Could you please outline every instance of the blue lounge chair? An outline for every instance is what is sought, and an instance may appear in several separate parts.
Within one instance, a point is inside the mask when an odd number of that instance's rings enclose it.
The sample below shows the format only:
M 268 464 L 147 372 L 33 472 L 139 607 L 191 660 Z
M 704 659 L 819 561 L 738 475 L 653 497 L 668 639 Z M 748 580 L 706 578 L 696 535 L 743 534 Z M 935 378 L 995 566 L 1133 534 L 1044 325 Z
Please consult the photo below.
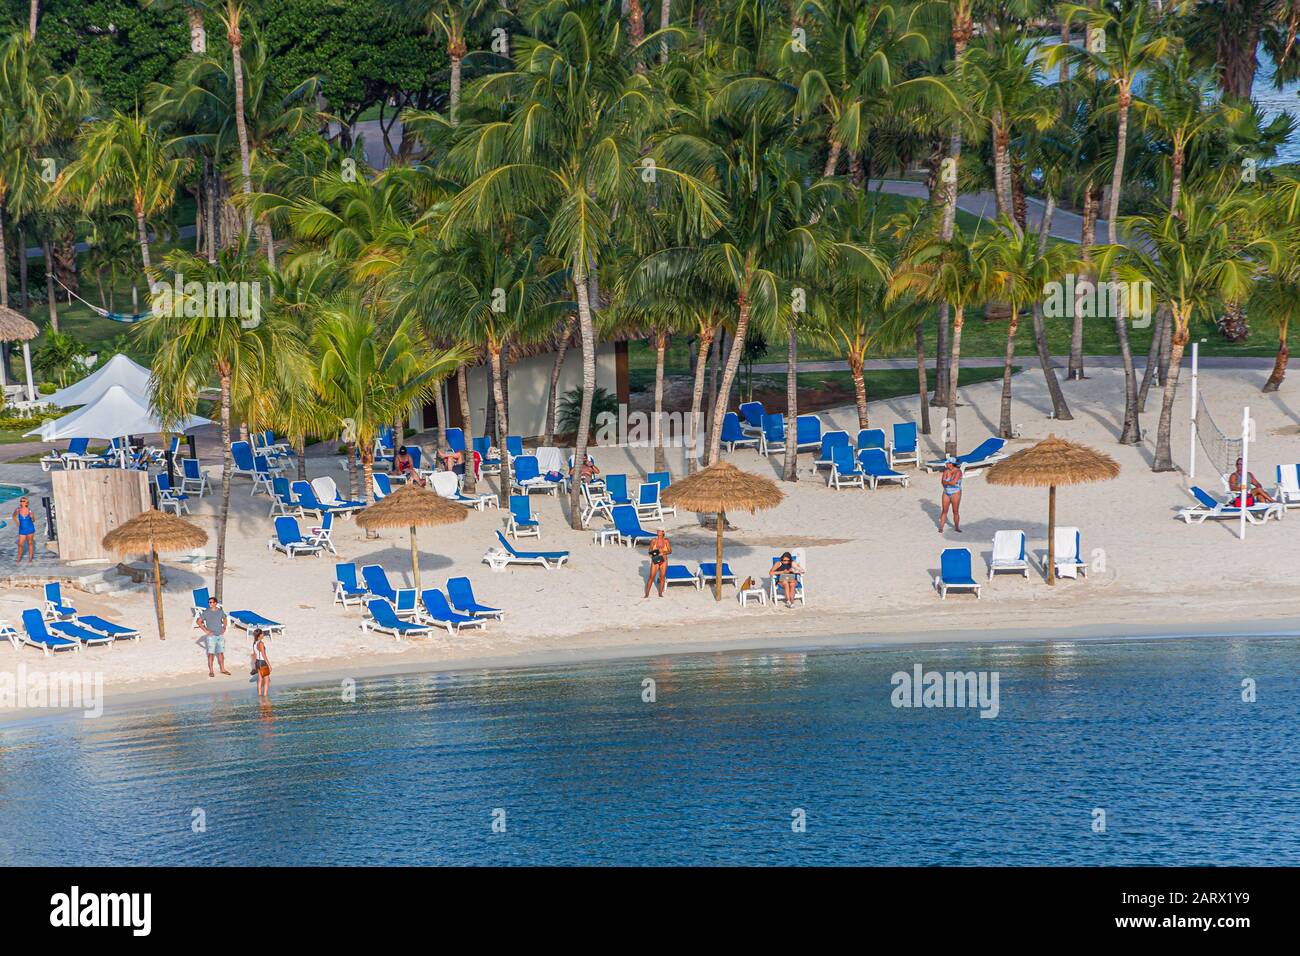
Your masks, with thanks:
M 307 540 L 303 537 L 296 518 L 288 516 L 278 516 L 274 522 L 275 535 L 268 540 L 268 550 L 280 551 L 293 558 L 299 554 L 312 554 L 319 557 L 322 552 L 322 546 Z M 331 516 L 327 512 L 326 519 Z
M 89 438 L 75 438 L 70 440 L 67 449 L 63 452 L 53 451 L 41 457 L 39 463 L 43 471 L 48 472 L 55 464 L 67 469 L 73 462 L 79 462 L 86 457 L 89 444 Z
M 490 438 L 486 436 L 473 438 L 473 451 L 480 455 L 479 467 L 481 475 L 499 474 L 501 469 L 501 457 L 491 455 L 492 446 Z
M 423 609 L 418 613 L 417 620 L 423 623 L 444 627 L 449 634 L 454 634 L 465 628 L 482 628 L 486 622 L 482 619 L 453 610 L 442 591 L 432 587 L 421 592 L 420 598 Z
M 182 511 L 188 514 L 190 510 L 188 504 L 189 496 L 173 488 L 165 471 L 154 476 L 157 489 L 159 511 L 173 510 L 178 517 Z
M 895 483 L 907 488 L 910 479 L 906 474 L 893 470 L 889 465 L 886 453 L 883 449 L 873 447 L 860 450 L 858 454 L 859 461 L 870 483 L 871 488 L 875 490 L 881 482 Z
M 956 456 L 957 463 L 965 472 L 991 465 L 1007 456 L 1003 453 L 1006 443 L 1005 439 L 995 437 L 987 439 L 969 453 L 965 455 Z M 942 470 L 945 464 L 945 458 L 931 460 L 926 462 L 925 467 L 927 471 L 933 471 Z
M 207 475 L 202 469 L 200 461 L 195 458 L 181 458 L 182 474 L 181 491 L 186 493 L 193 492 L 201 497 L 210 491 Z
M 337 557 L 337 550 L 332 539 L 332 529 L 334 517 L 334 513 L 327 513 L 322 517 L 320 525 L 309 528 L 307 533 L 304 537 L 309 545 L 317 546 L 323 550 L 328 550 Z
M 48 630 L 68 639 L 76 641 L 84 647 L 112 645 L 117 639 L 110 635 L 90 629 L 77 621 L 51 621 L 45 623 Z
M 448 447 L 451 452 L 464 455 L 467 451 L 464 431 L 460 428 L 454 427 L 448 429 L 446 434 L 447 438 Z
M 759 440 L 758 436 L 746 434 L 742 429 L 739 418 L 735 412 L 729 412 L 724 415 L 720 438 L 721 444 L 727 448 L 728 452 L 733 452 L 737 446 L 757 447 Z
M 372 474 L 372 490 L 374 499 L 377 501 L 393 493 L 389 476 L 383 473 L 376 472 Z
M 234 625 L 244 630 L 261 629 L 269 635 L 283 634 L 285 626 L 248 609 L 226 611 L 227 616 Z M 209 592 L 207 586 L 192 590 L 194 626 L 198 627 L 201 612 L 208 609 Z
M 698 565 L 697 576 L 701 587 L 706 586 L 715 581 L 719 576 L 717 572 L 717 566 L 715 562 L 702 562 Z M 729 583 L 736 587 L 737 583 L 736 577 L 726 562 L 721 565 L 721 583 Z
M 819 454 L 814 463 L 814 473 L 822 468 L 830 469 L 834 463 L 833 451 L 836 447 L 841 445 L 847 449 L 850 448 L 848 432 L 837 430 L 824 433 L 821 440 Z M 850 452 L 850 458 L 854 457 Z
M 972 576 L 972 555 L 968 548 L 946 548 L 941 554 L 940 573 L 934 580 L 934 585 L 941 595 L 941 599 L 946 599 L 947 590 L 974 591 L 978 600 L 982 586 Z
M 738 409 L 743 431 L 759 434 L 763 431 L 763 420 L 765 416 L 765 410 L 761 402 L 747 402 L 741 404 Z
M 873 448 L 886 449 L 884 430 L 879 428 L 868 428 L 859 431 L 856 438 L 856 448 L 859 453 L 865 449 Z
M 852 449 L 845 443 L 832 446 L 832 465 L 827 481 L 828 487 L 833 487 L 838 490 L 845 487 L 865 488 L 866 475 L 855 458 Z
M 256 481 L 256 472 L 253 452 L 249 442 L 240 440 L 231 443 L 231 452 L 233 463 L 231 477 L 247 477 Z
M 13 632 L 10 638 L 20 644 L 41 648 L 46 656 L 50 656 L 52 652 L 67 650 L 79 651 L 83 645 L 78 641 L 50 633 L 40 610 L 34 608 L 23 611 L 21 615 L 24 633 Z
M 540 525 L 538 519 L 531 512 L 531 498 L 527 495 L 512 495 L 509 499 L 509 512 L 507 520 L 507 531 L 513 537 L 517 538 L 527 536 L 540 537 Z
M 402 619 L 394 608 L 386 599 L 375 598 L 366 602 L 371 617 L 362 621 L 361 626 L 362 631 L 373 631 L 390 634 L 399 640 L 406 636 L 424 635 L 430 632 L 433 628 L 426 624 L 413 623 Z
M 636 509 L 629 505 L 617 505 L 612 510 L 611 515 L 620 543 L 624 543 L 631 547 L 643 542 L 648 542 L 656 537 L 641 526 Z
M 505 437 L 506 453 L 512 459 L 523 454 L 522 436 L 514 435 L 508 435 Z
M 549 570 L 561 568 L 569 558 L 569 551 L 552 551 L 548 552 L 532 551 L 518 551 L 499 529 L 496 534 L 502 548 L 488 550 L 483 559 L 494 571 L 502 570 L 512 564 L 537 564 Z
M 1197 501 L 1196 505 L 1179 509 L 1177 516 L 1187 523 L 1202 523 L 1206 520 L 1239 519 L 1241 515 L 1240 507 L 1220 501 L 1200 487 L 1192 486 L 1188 491 Z M 1280 519 L 1285 513 L 1285 506 L 1278 502 L 1269 503 L 1259 502 L 1247 509 L 1246 520 L 1250 523 L 1260 523 L 1267 520 L 1270 516 Z
M 352 604 L 360 604 L 369 596 L 369 592 L 358 583 L 356 563 L 347 562 L 335 564 L 334 601 L 346 607 Z
M 471 583 L 467 576 L 448 578 L 447 585 L 447 595 L 453 608 L 460 613 L 484 618 L 499 619 L 504 618 L 504 610 L 479 603 L 474 595 Z
M 269 516 L 283 515 L 297 517 L 303 517 L 302 510 L 292 492 L 289 479 L 281 477 L 273 478 L 272 489 L 272 501 Z
M 45 599 L 43 613 L 47 620 L 72 618 L 76 616 L 76 611 L 74 607 L 64 603 L 61 591 L 61 582 L 53 581 L 44 585 L 44 593 Z
M 513 459 L 512 464 L 513 471 L 512 488 L 527 494 L 537 490 L 554 494 L 558 492 L 559 482 L 548 481 L 541 473 L 536 455 L 519 455 Z
M 395 611 L 398 616 L 404 619 L 413 618 L 417 611 L 417 591 L 413 588 L 394 588 L 389 581 L 386 572 L 381 566 L 372 564 L 361 567 L 362 579 L 366 588 L 373 597 L 385 599 Z
M 677 584 L 689 585 L 699 589 L 700 585 L 697 577 L 683 564 L 668 564 L 665 570 L 665 586 L 671 586 Z
M 896 468 L 901 464 L 909 464 L 915 467 L 918 463 L 917 427 L 915 422 L 905 422 L 892 425 L 892 439 L 889 450 L 890 468 Z
M 660 494 L 661 486 L 656 482 L 643 482 L 638 485 L 637 499 L 635 509 L 638 517 L 647 520 L 663 522 L 665 510 L 660 503 Z M 675 515 L 675 509 L 671 509 Z
M 658 484 L 662 492 L 667 490 L 671 484 L 671 477 L 670 472 L 666 471 L 660 472 L 649 472 L 646 481 Z M 668 511 L 673 509 L 664 509 Z
M 1027 579 L 1029 571 L 1029 565 L 1026 557 L 1025 536 L 1023 530 L 1000 530 L 995 533 L 993 541 L 993 549 L 989 564 L 988 579 L 991 581 L 995 573 L 1005 571 L 1019 572 Z
M 784 450 L 786 438 L 784 415 L 781 413 L 763 414 L 759 448 L 759 453 L 763 455 L 770 455 Z
M 609 474 L 605 476 L 605 494 L 612 505 L 628 505 L 632 503 L 628 493 L 627 475 L 621 474 Z
M 328 512 L 347 514 L 357 510 L 356 506 L 347 503 L 335 506 L 325 504 L 318 499 L 311 482 L 299 480 L 292 483 L 292 491 L 297 497 L 297 506 L 304 517 L 307 512 L 314 513 L 319 520 Z
M 96 615 L 78 615 L 76 619 L 77 623 L 92 631 L 102 634 L 114 640 L 140 640 L 141 634 L 139 630 L 112 622 Z
M 784 590 L 780 586 L 775 575 L 769 575 L 769 599 L 774 607 L 777 603 L 779 596 L 784 596 Z M 798 573 L 796 579 L 793 599 L 802 605 L 806 605 L 806 593 L 804 585 L 804 573 Z M 792 554 L 795 564 L 805 568 L 803 551 L 792 550 Z M 774 555 L 768 565 L 769 569 L 778 563 L 781 555 Z
M 380 435 L 376 438 L 374 448 L 374 456 L 376 461 L 391 464 L 395 458 L 396 437 L 393 427 L 387 427 L 381 431 Z
M 812 448 L 820 448 L 822 433 L 822 423 L 818 415 L 799 415 L 796 420 L 796 452 Z

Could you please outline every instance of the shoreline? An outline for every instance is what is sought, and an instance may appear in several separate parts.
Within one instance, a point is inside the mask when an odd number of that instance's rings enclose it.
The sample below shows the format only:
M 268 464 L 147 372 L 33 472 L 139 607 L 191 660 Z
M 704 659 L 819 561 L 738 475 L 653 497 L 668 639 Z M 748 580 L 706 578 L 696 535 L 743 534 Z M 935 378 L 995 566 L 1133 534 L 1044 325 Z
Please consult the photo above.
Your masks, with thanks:
M 671 657 L 768 652 L 797 653 L 886 650 L 910 647 L 936 649 L 974 645 L 1022 647 L 1062 643 L 1117 643 L 1188 640 L 1209 637 L 1232 639 L 1300 638 L 1300 616 L 1234 617 L 1173 626 L 1121 620 L 1052 627 L 1039 626 L 862 630 L 848 631 L 832 622 L 860 615 L 822 612 L 781 620 L 782 627 L 764 627 L 778 622 L 738 619 L 733 627 L 719 627 L 715 621 L 704 626 L 715 632 L 742 631 L 746 632 L 692 640 L 673 639 L 672 634 L 692 629 L 685 624 L 659 628 L 635 628 L 621 633 L 632 639 L 610 644 L 610 630 L 575 634 L 569 643 L 520 652 L 434 657 L 438 647 L 413 645 L 395 662 L 358 666 L 354 658 L 341 656 L 276 667 L 272 691 L 351 680 L 357 681 L 439 674 L 544 669 Z M 105 694 L 104 713 L 119 716 L 134 709 L 245 697 L 256 701 L 255 687 L 234 664 L 235 681 L 216 684 L 200 678 L 174 676 L 145 682 L 125 694 Z M 0 730 L 21 728 L 29 723 L 78 717 L 77 709 L 0 709 Z

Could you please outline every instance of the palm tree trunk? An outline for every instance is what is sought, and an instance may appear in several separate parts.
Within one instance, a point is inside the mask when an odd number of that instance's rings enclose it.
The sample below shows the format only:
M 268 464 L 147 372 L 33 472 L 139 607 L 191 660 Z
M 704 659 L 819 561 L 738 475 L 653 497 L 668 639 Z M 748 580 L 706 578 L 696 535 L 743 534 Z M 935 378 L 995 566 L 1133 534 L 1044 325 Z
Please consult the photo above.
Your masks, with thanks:
M 228 39 L 231 45 L 232 69 L 235 97 L 235 116 L 241 166 L 241 185 L 244 196 L 252 193 L 250 153 L 245 110 L 245 86 L 242 65 L 242 38 L 239 25 L 239 14 L 237 9 L 228 26 Z M 244 208 L 244 236 L 251 240 L 253 229 L 252 208 Z
M 4 231 L 4 192 L 0 189 L 0 307 L 9 307 L 7 256 Z
M 373 444 L 360 450 L 360 455 L 362 470 L 362 478 L 364 486 L 362 501 L 373 502 L 373 491 L 374 457 Z M 369 529 L 366 534 L 367 538 L 379 536 Z
M 213 171 L 211 158 L 205 156 L 204 165 L 208 213 L 206 243 L 206 253 L 209 263 L 215 263 L 218 245 L 217 232 L 219 213 L 217 201 L 215 177 Z
M 39 11 L 40 5 L 39 0 L 30 0 L 29 13 L 29 39 L 35 41 L 39 16 Z
M 450 40 L 448 46 L 448 52 L 450 64 L 448 110 L 448 120 L 450 125 L 455 126 L 458 122 L 458 109 L 461 96 L 463 58 L 467 52 L 467 46 L 463 37 L 455 34 Z
M 654 395 L 654 407 L 652 423 L 652 436 L 654 448 L 654 467 L 656 471 L 663 471 L 667 469 L 663 437 L 663 410 L 665 357 L 668 337 L 666 332 L 658 331 L 654 337 L 656 359 Z M 575 458 L 575 462 L 581 461 Z
M 639 45 L 644 39 L 645 34 L 644 25 L 644 14 L 639 0 L 627 0 L 628 36 L 633 46 Z
M 50 241 L 47 237 L 42 244 L 45 267 L 45 278 L 47 301 L 47 309 L 51 330 L 56 333 L 60 331 L 59 327 L 58 306 L 54 284 L 54 265 Z M 20 255 L 25 259 L 27 250 L 20 250 Z
M 30 305 L 28 274 L 28 260 L 26 255 L 17 256 L 19 276 L 19 309 L 25 311 Z M 27 246 L 26 231 L 20 224 L 16 231 L 17 245 L 19 250 L 26 250 Z
M 346 446 L 349 469 L 349 500 L 357 500 L 358 486 L 358 476 L 357 469 L 359 453 L 358 445 L 356 441 L 349 441 Z
M 941 241 L 951 241 L 954 231 L 959 186 L 957 173 L 959 168 L 963 141 L 960 120 L 954 121 L 949 143 L 946 174 L 942 177 L 944 206 L 941 224 Z M 932 401 L 934 405 L 947 405 L 950 386 L 948 378 L 949 362 L 949 327 L 950 311 L 947 302 L 939 306 L 939 321 L 936 345 L 936 378 L 934 395 Z M 951 33 L 954 45 L 954 66 L 959 70 L 962 64 L 966 47 L 973 32 L 969 4 L 962 0 L 953 11 Z
M 686 465 L 688 474 L 697 470 L 701 448 L 696 444 L 700 426 L 705 380 L 708 370 L 708 356 L 717 332 L 717 326 L 707 326 L 700 331 L 694 377 L 688 439 L 689 444 Z
M 868 397 L 865 384 L 864 367 L 864 352 L 854 348 L 848 351 L 847 360 L 854 385 L 855 393 L 855 403 L 858 417 L 859 429 L 869 428 Z M 921 372 L 924 377 L 924 366 L 922 365 Z
M 1137 403 L 1137 384 L 1128 331 L 1127 317 L 1117 313 L 1115 320 L 1125 378 L 1125 403 L 1123 429 L 1119 440 L 1121 444 L 1137 444 L 1140 440 L 1140 428 Z M 1119 97 L 1117 150 L 1112 177 L 1108 224 L 1109 242 L 1114 246 L 1117 242 L 1117 219 L 1126 150 L 1126 140 L 1128 119 L 1129 93 L 1127 87 L 1121 87 Z
M 438 450 L 448 448 L 447 429 L 447 404 L 444 397 L 442 382 L 434 388 L 434 396 L 435 412 L 438 422 L 437 434 Z
M 152 283 L 152 266 L 147 228 L 142 208 L 137 203 L 136 216 L 138 240 L 141 251 L 146 287 L 151 289 Z
M 1012 379 L 1012 370 L 1015 351 L 1015 339 L 1018 329 L 1019 312 L 1017 306 L 1013 304 L 1008 324 L 1002 382 L 999 427 L 999 436 L 1005 439 L 1013 438 L 1011 421 Z
M 1044 318 L 1040 301 L 1036 300 L 1032 308 L 1034 338 L 1036 348 L 1053 407 L 1052 417 L 1057 420 L 1073 420 L 1067 405 L 1054 369 L 1045 333 Z M 1038 238 L 1038 248 L 1040 257 L 1045 251 L 1055 210 L 1055 196 L 1049 191 L 1045 198 L 1045 207 Z M 1068 37 L 1068 27 L 1062 30 Z
M 501 346 L 490 344 L 488 348 L 490 359 L 494 405 L 496 410 L 497 444 L 500 450 L 501 468 L 499 481 L 498 502 L 503 507 L 508 507 L 512 476 L 512 466 L 506 447 L 505 437 L 508 430 L 508 420 L 505 395 L 502 386 L 502 373 Z
M 547 408 L 544 440 L 543 444 L 550 447 L 553 443 L 558 413 L 559 397 L 559 381 L 562 373 L 564 360 L 572 333 L 573 326 L 576 322 L 576 315 L 571 315 L 565 318 L 557 346 L 550 379 L 549 399 Z
M 823 173 L 823 177 L 830 177 L 834 175 L 842 148 L 840 143 L 832 141 L 831 143 Z
M 1289 318 L 1284 315 L 1280 318 L 1279 333 L 1279 345 L 1273 369 L 1262 390 L 1266 393 L 1278 391 L 1284 379 L 1289 358 L 1288 337 Z
M 306 455 L 306 435 L 300 434 L 293 439 L 293 447 L 295 451 L 296 465 L 296 479 L 301 481 L 307 480 Z
M 928 386 L 925 361 L 924 328 L 924 323 L 918 320 L 915 332 L 916 356 L 918 380 L 918 391 L 921 425 L 921 433 L 927 435 L 931 433 L 931 428 L 929 412 Z
M 661 31 L 670 25 L 671 13 L 671 0 L 662 0 L 661 4 L 659 28 Z M 662 39 L 660 47 L 660 59 L 661 63 L 666 62 L 668 57 L 668 44 L 666 39 Z
M 720 456 L 720 445 L 721 425 L 727 409 L 727 400 L 735 378 L 743 352 L 750 311 L 747 293 L 743 291 L 738 298 L 739 316 L 726 361 L 721 373 L 721 380 L 714 404 L 710 428 L 708 464 L 712 465 L 718 461 Z M 749 277 L 747 269 L 744 281 L 747 290 Z
M 1083 318 L 1081 314 L 1080 301 L 1081 293 L 1077 293 L 1073 305 L 1073 316 L 1070 353 L 1066 380 L 1080 380 L 1085 378 L 1083 362 Z M 1086 260 L 1090 260 L 1090 249 L 1094 242 L 1095 235 L 1096 207 L 1093 184 L 1089 182 L 1084 186 L 1080 250 L 1080 258 Z
M 229 369 L 222 365 L 217 368 L 220 384 L 220 416 L 223 466 L 222 477 L 222 498 L 217 525 L 217 544 L 216 567 L 213 593 L 220 604 L 223 598 L 224 568 L 227 529 L 229 516 L 231 481 L 233 462 L 231 451 L 231 374 Z
M 793 314 L 787 324 L 788 342 L 787 365 L 787 416 L 785 450 L 782 480 L 792 482 L 798 482 L 797 422 L 798 418 L 798 350 L 796 325 Z
M 1152 383 L 1158 378 L 1164 341 L 1169 320 L 1168 308 L 1162 304 L 1157 311 L 1154 328 L 1138 396 L 1138 413 L 1144 412 L 1147 396 Z
M 1172 416 L 1177 386 L 1177 379 L 1183 353 L 1189 337 L 1185 320 L 1180 321 L 1177 316 L 1173 316 L 1172 343 L 1169 374 L 1163 388 L 1163 399 L 1157 432 L 1155 455 L 1152 465 L 1152 471 L 1159 472 L 1175 470 L 1171 455 Z
M 456 372 L 457 394 L 462 421 L 462 426 L 466 439 L 466 450 L 465 473 L 463 481 L 463 486 L 466 492 L 473 493 L 476 489 L 476 478 L 473 462 L 472 439 L 474 435 L 468 391 L 467 369 L 463 363 Z
M 577 294 L 580 338 L 582 345 L 582 398 L 575 442 L 574 464 L 586 462 L 592 404 L 596 382 L 595 353 L 595 336 L 585 263 L 581 263 L 575 271 L 574 283 Z M 581 481 L 572 481 L 570 492 L 570 523 L 573 530 L 582 530 Z
M 964 307 L 958 306 L 954 309 L 953 322 L 953 330 L 949 370 L 946 419 L 943 431 L 945 440 L 945 454 L 955 456 L 957 447 L 956 418 L 957 393 L 959 378 L 960 345 L 964 319 Z

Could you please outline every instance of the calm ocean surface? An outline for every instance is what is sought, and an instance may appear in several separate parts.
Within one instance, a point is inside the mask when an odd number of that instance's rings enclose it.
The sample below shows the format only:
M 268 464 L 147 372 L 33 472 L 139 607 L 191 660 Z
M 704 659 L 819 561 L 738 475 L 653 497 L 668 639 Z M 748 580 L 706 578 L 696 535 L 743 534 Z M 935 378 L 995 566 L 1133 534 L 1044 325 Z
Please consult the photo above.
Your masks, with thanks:
M 1300 864 L 1300 640 L 1219 638 L 1144 642 L 703 655 L 538 669 L 385 678 L 359 683 L 356 703 L 344 703 L 338 684 L 276 691 L 271 712 L 260 709 L 251 690 L 234 702 L 176 702 L 95 720 L 53 718 L 0 728 L 0 863 L 7 864 L 876 864 Z M 891 706 L 891 675 L 918 663 L 928 670 L 987 670 L 999 673 L 1000 714 L 983 720 L 974 709 L 901 709 Z M 1256 681 L 1258 701 L 1242 702 L 1244 678 Z M 1106 810 L 1106 832 L 1092 832 L 1094 808 Z M 656 682 L 657 702 L 642 702 L 642 681 Z M 795 810 L 806 814 L 806 833 L 792 831 Z M 497 810 L 504 810 L 505 832 L 492 832 Z M 198 810 L 207 829 L 193 832 Z

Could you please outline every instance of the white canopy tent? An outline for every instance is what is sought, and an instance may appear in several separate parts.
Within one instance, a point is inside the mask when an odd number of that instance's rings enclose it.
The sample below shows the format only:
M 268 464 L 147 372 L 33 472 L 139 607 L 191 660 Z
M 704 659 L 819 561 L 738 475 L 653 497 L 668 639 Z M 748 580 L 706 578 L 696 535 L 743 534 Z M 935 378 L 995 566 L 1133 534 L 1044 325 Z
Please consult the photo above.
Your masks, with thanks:
M 44 441 L 57 441 L 75 438 L 116 438 L 132 435 L 157 434 L 164 431 L 162 422 L 143 396 L 136 395 L 119 383 L 108 387 L 99 398 L 68 415 L 46 422 L 36 429 L 25 433 L 25 437 L 35 436 Z M 202 425 L 211 424 L 211 420 L 196 416 L 192 416 L 166 430 L 172 432 L 187 432 Z
M 118 385 L 142 399 L 146 399 L 149 394 L 150 371 L 119 352 L 102 367 L 82 380 L 47 397 L 45 401 L 63 407 L 68 407 L 91 404 L 103 395 L 114 385 Z

